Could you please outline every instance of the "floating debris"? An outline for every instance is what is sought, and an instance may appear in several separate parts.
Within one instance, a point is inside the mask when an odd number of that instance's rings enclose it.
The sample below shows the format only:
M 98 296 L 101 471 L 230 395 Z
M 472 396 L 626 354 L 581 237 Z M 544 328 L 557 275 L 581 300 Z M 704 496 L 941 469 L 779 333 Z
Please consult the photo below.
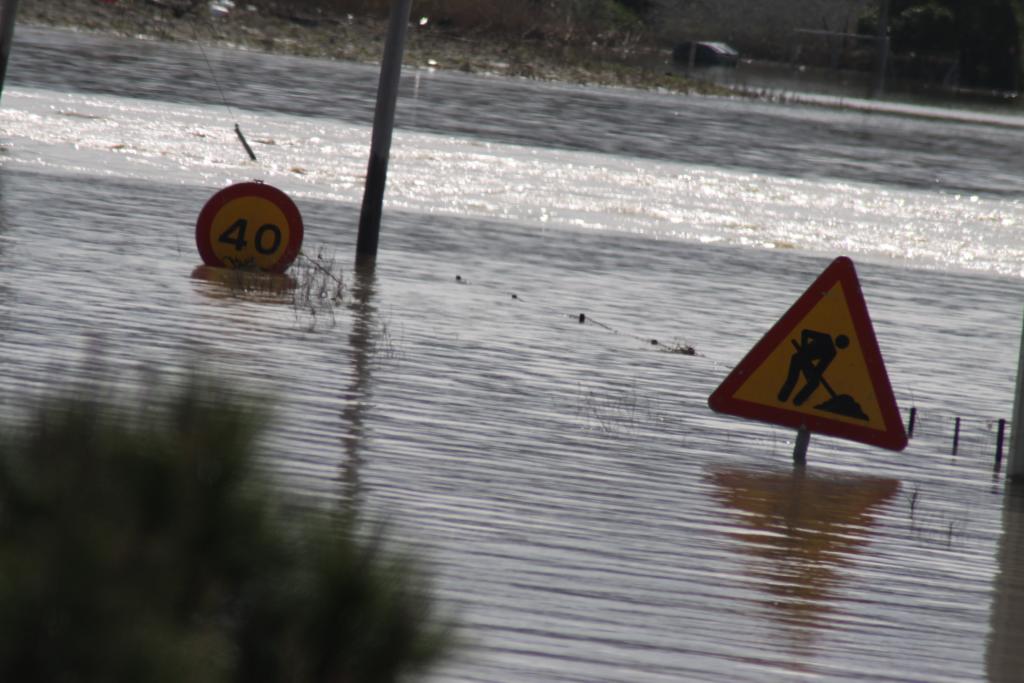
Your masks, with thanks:
M 695 348 L 687 344 L 677 342 L 670 345 L 659 345 L 659 351 L 683 355 L 692 356 L 697 355 Z M 657 344 L 657 340 L 651 340 L 653 344 Z
M 235 3 L 231 0 L 215 0 L 209 3 L 209 11 L 212 17 L 225 17 L 234 9 Z

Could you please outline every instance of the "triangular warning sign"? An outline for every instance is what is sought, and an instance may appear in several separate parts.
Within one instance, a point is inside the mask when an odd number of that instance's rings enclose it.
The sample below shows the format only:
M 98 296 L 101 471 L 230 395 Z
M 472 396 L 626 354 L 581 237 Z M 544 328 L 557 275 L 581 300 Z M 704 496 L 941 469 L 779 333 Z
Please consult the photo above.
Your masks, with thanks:
M 709 406 L 716 411 L 857 441 L 900 451 L 908 444 L 904 427 L 888 378 L 853 263 L 849 258 L 841 257 L 835 260 L 740 362 L 709 398 Z

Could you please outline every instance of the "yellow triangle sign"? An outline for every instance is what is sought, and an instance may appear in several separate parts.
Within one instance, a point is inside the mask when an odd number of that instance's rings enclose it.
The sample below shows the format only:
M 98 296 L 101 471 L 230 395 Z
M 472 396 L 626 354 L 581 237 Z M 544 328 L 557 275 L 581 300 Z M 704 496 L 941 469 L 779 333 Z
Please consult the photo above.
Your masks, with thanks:
M 716 411 L 857 441 L 901 451 L 907 445 L 907 437 L 891 388 L 853 263 L 849 258 L 841 257 L 835 260 L 740 362 L 709 398 L 709 406 Z

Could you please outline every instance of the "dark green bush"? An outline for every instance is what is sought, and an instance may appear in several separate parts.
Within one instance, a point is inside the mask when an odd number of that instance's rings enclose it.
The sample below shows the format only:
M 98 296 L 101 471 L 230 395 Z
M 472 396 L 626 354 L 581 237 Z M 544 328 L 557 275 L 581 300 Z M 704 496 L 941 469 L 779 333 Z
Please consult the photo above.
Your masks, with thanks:
M 380 536 L 362 540 L 353 516 L 283 506 L 254 463 L 256 440 L 265 416 L 229 393 L 198 381 L 169 396 L 151 396 L 132 407 L 87 397 L 63 397 L 47 403 L 26 428 L 7 432 L 0 441 L 0 680 L 16 682 L 135 683 L 160 682 L 217 683 L 394 681 L 401 675 L 425 670 L 448 652 L 450 628 L 434 618 L 433 603 L 411 561 L 386 550 Z

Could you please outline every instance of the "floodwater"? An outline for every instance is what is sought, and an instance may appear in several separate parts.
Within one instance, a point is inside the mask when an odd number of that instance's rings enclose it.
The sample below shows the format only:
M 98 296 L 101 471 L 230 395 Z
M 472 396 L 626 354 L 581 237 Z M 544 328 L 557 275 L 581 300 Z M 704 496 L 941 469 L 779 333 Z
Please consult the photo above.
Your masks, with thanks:
M 1024 681 L 1024 506 L 993 470 L 998 419 L 1010 417 L 1020 337 L 1024 238 L 1018 161 L 1023 132 L 1014 120 L 970 121 L 562 86 L 418 70 L 405 76 L 377 273 L 358 277 L 350 271 L 376 77 L 374 68 L 209 50 L 231 106 L 224 105 L 203 60 L 189 48 L 19 27 L 0 113 L 0 411 L 11 420 L 47 390 L 110 376 L 128 388 L 151 381 L 156 370 L 169 382 L 195 364 L 268 397 L 278 409 L 267 436 L 265 461 L 287 491 L 315 502 L 353 504 L 420 550 L 447 609 L 460 619 L 467 644 L 433 681 L 930 681 Z M 914 437 L 902 454 L 814 436 L 806 470 L 791 466 L 793 432 L 711 413 L 706 396 L 835 256 L 854 258 L 902 414 L 918 409 Z M 196 277 L 195 216 L 216 188 L 250 178 L 262 178 L 293 195 L 304 216 L 306 253 L 333 253 L 345 268 L 347 304 L 330 311 Z M 238 121 L 260 161 L 248 162 L 231 129 Z M 963 418 L 958 451 L 952 454 L 953 420 Z M 687 344 L 697 355 L 667 352 Z

